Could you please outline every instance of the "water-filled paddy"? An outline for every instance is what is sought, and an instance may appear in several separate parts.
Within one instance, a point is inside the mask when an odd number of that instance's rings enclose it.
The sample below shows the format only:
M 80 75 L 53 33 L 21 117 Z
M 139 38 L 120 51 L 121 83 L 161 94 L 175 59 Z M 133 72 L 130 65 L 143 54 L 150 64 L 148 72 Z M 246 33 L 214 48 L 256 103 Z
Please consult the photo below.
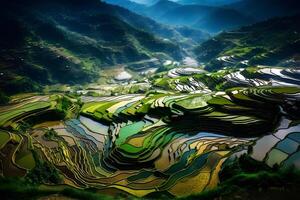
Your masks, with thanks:
M 87 128 L 93 132 L 97 133 L 104 134 L 106 135 L 108 131 L 108 129 L 109 127 L 93 120 L 89 118 L 82 116 L 80 116 L 79 119 L 82 124 Z
M 128 192 L 133 195 L 144 196 L 153 192 L 166 192 L 178 197 L 214 188 L 219 182 L 218 174 L 228 159 L 247 153 L 250 146 L 254 147 L 250 157 L 263 162 L 272 167 L 275 163 L 280 166 L 299 165 L 299 125 L 290 118 L 281 116 L 277 104 L 280 104 L 285 97 L 280 96 L 280 100 L 270 103 L 275 96 L 281 95 L 282 90 L 260 89 L 237 89 L 224 92 L 191 95 L 185 94 L 150 94 L 146 97 L 139 96 L 101 97 L 99 102 L 91 98 L 78 110 L 79 116 L 68 118 L 64 120 L 44 121 L 28 130 L 28 140 L 24 140 L 23 136 L 15 133 L 1 134 L 0 144 L 6 146 L 7 140 L 12 140 L 16 148 L 27 146 L 36 151 L 59 169 L 64 176 L 64 183 L 82 188 L 93 187 L 104 189 L 111 188 Z M 19 155 L 16 164 L 29 170 L 33 166 L 32 157 L 23 149 Z

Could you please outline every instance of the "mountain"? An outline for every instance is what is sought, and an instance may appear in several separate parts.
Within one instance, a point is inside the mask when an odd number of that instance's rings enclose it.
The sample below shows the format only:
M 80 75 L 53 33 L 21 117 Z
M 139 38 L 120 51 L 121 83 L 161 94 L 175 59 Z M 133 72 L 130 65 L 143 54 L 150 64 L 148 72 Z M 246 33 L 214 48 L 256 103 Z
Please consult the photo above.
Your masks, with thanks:
M 5 2 L 5 8 L 1 7 L 0 22 L 1 27 L 0 42 L 1 53 L 0 60 L 0 70 L 1 76 L 0 89 L 6 93 L 11 94 L 22 91 L 34 91 L 40 88 L 41 84 L 67 83 L 72 84 L 88 82 L 98 78 L 99 69 L 107 68 L 113 65 L 149 59 L 154 57 L 180 60 L 182 56 L 180 48 L 176 43 L 154 35 L 154 32 L 171 37 L 181 37 L 180 33 L 159 24 L 151 20 L 132 13 L 125 9 L 100 2 L 96 0 L 76 0 L 72 1 L 64 0 L 32 0 L 28 1 L 13 0 Z M 151 29 L 151 34 L 145 31 Z
M 176 3 L 172 1 L 166 0 L 160 0 L 155 4 L 151 6 L 147 7 L 146 11 L 145 9 L 144 12 L 145 14 L 150 17 L 152 16 L 153 19 L 159 20 L 162 15 L 168 11 L 176 8 L 181 6 L 181 5 Z
M 242 0 L 180 0 L 176 2 L 178 2 L 178 3 L 186 5 L 195 4 L 201 5 L 216 6 L 220 6 L 229 4 L 234 3 Z
M 170 10 L 167 10 L 161 17 L 160 21 L 166 23 L 174 25 L 186 25 L 191 26 L 201 19 L 202 18 L 206 16 L 213 11 L 218 8 L 216 8 L 208 6 L 192 5 L 183 5 Z
M 123 21 L 136 28 L 154 34 L 163 38 L 166 38 L 174 41 L 179 42 L 186 39 L 176 30 L 176 28 L 166 25 L 161 24 L 147 17 L 131 12 L 130 11 L 119 6 L 114 6 L 110 4 L 104 3 L 100 4 L 102 5 L 101 13 L 109 15 L 112 15 L 117 17 Z M 200 31 L 199 32 L 199 37 L 195 40 L 202 40 L 207 39 L 208 35 Z
M 186 26 L 203 30 L 212 33 L 214 33 L 239 27 L 244 25 L 248 25 L 274 17 L 287 16 L 291 16 L 300 13 L 300 2 L 296 0 L 288 0 L 284 1 L 280 0 L 184 0 L 176 1 L 162 0 L 158 1 L 151 6 L 136 7 L 132 8 L 131 3 L 123 3 L 129 0 L 124 0 L 122 4 L 118 2 L 118 5 L 123 6 L 138 13 L 149 17 L 159 22 L 175 26 Z M 119 2 L 120 0 L 115 1 Z
M 125 8 L 133 12 L 139 13 L 143 13 L 143 12 L 147 7 L 146 5 L 134 2 L 135 1 L 127 0 L 104 0 L 104 2 L 114 5 L 117 5 Z
M 254 23 L 256 21 L 252 18 L 242 14 L 242 13 L 235 10 L 229 9 L 220 9 L 213 11 L 207 15 L 202 18 L 194 24 L 195 27 L 200 29 L 203 30 L 214 33 L 218 32 L 222 30 L 228 30 L 240 27 L 240 26 L 247 25 Z
M 258 65 L 283 66 L 299 66 L 300 50 L 300 24 L 299 20 L 300 15 L 272 19 L 249 26 L 243 27 L 234 31 L 224 32 L 198 46 L 195 50 L 195 53 L 199 62 L 203 62 L 207 64 L 207 69 L 218 69 L 229 66 L 231 67 L 238 66 L 236 67 Z
M 255 21 L 250 17 L 248 17 L 240 12 L 233 9 L 225 8 L 221 7 L 217 7 L 198 5 L 181 5 L 183 6 L 178 6 L 165 12 L 158 20 L 163 23 L 174 25 L 184 25 L 213 33 L 229 29 L 243 25 L 247 25 L 252 23 Z
M 286 1 L 278 0 L 242 0 L 244 1 L 240 1 L 227 6 L 230 8 L 235 9 L 246 14 L 255 18 L 258 20 L 268 19 L 269 18 L 281 16 L 294 15 L 300 12 L 300 2 L 297 0 L 284 0 Z
M 156 2 L 160 0 L 131 0 L 133 1 L 140 4 L 148 5 L 152 5 L 156 3 Z
M 185 26 L 190 28 L 202 30 L 208 32 L 213 33 L 238 27 L 238 26 L 250 24 L 254 22 L 252 18 L 245 15 L 243 13 L 233 9 L 229 8 L 218 7 L 205 5 L 195 4 L 183 5 L 179 3 L 173 1 L 167 0 L 159 0 L 154 4 L 149 6 L 138 4 L 129 0 L 106 0 L 106 2 L 123 7 L 139 14 L 146 16 L 155 20 L 161 23 L 166 24 L 173 26 Z
M 132 26 L 145 31 L 152 33 L 161 37 L 169 39 L 174 40 L 180 43 L 188 40 L 184 45 L 190 46 L 198 42 L 208 39 L 209 35 L 205 32 L 190 27 L 186 27 L 183 23 L 184 28 L 182 27 L 174 27 L 167 25 L 163 25 L 147 17 L 147 16 L 155 18 L 154 16 L 158 16 L 157 13 L 155 6 L 144 7 L 144 9 L 140 10 L 143 14 L 139 15 L 132 12 L 135 12 L 134 8 L 131 13 L 126 9 L 131 9 L 126 5 L 130 5 L 130 1 L 128 4 L 124 3 L 129 0 L 118 0 L 113 2 L 119 6 L 113 6 L 110 4 L 105 4 L 104 3 L 105 7 L 102 12 L 104 12 L 107 14 L 113 14 L 124 21 Z M 193 37 L 186 38 L 186 36 L 182 35 L 182 29 L 185 30 L 184 34 L 193 35 Z M 112 1 L 114 0 L 106 0 L 106 2 Z M 169 1 L 163 0 L 165 3 Z M 144 5 L 138 4 L 142 7 Z M 197 34 L 194 33 L 197 32 Z

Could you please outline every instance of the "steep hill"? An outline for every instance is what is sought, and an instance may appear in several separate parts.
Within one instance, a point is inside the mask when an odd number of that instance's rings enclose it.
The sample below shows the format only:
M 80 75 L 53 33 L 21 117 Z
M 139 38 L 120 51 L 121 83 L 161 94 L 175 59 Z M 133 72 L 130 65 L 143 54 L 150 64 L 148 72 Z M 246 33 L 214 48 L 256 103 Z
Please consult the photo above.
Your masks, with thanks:
M 162 23 L 171 25 L 176 26 L 186 26 L 213 33 L 229 29 L 243 25 L 251 24 L 254 20 L 252 18 L 248 17 L 240 12 L 230 8 L 217 7 L 197 4 L 191 4 L 183 5 L 172 1 L 166 0 L 160 0 L 155 4 L 146 8 L 139 12 Z
M 113 6 L 94 0 L 85 1 L 81 0 L 70 1 L 66 0 L 61 1 L 57 0 L 52 1 L 48 0 L 39 1 L 33 0 L 24 2 L 19 0 L 12 0 L 5 2 L 6 6 L 1 8 L 1 31 L 0 40 L 1 52 L 0 63 L 1 81 L 0 85 L 2 91 L 6 93 L 15 93 L 21 91 L 32 91 L 38 89 L 41 84 L 66 83 L 72 84 L 86 82 L 93 80 L 98 77 L 98 70 L 113 65 L 153 58 L 152 57 L 181 59 L 181 52 L 179 46 L 171 41 L 153 35 L 153 32 L 159 32 L 162 34 L 174 34 L 175 37 L 180 34 L 164 27 L 146 18 L 139 20 L 132 20 L 138 16 L 122 8 Z M 146 29 L 151 29 L 152 33 L 146 32 Z
M 228 30 L 240 27 L 240 26 L 247 25 L 254 23 L 254 19 L 245 15 L 242 14 L 242 13 L 235 10 L 229 9 L 219 9 L 210 13 L 206 16 L 197 21 L 194 26 L 198 28 L 203 30 L 207 30 L 209 32 L 215 33 L 220 31 L 223 30 Z
M 300 2 L 297 0 L 284 0 L 286 1 L 278 0 L 244 0 L 232 4 L 227 7 L 232 8 L 244 13 L 257 19 L 258 20 L 268 19 L 269 18 L 283 16 L 294 15 L 300 12 Z
M 147 9 L 143 11 L 146 15 L 151 16 L 155 19 L 157 20 L 161 19 L 159 18 L 168 11 L 176 8 L 181 6 L 181 5 L 176 3 L 172 1 L 166 0 L 160 0 L 155 4 L 151 6 L 147 7 Z
M 104 0 L 104 2 L 114 5 L 117 5 L 125 8 L 131 11 L 138 13 L 142 13 L 147 7 L 146 5 L 142 4 L 129 0 Z
M 168 10 L 176 7 L 176 3 L 166 0 L 159 1 L 157 4 L 147 6 L 140 4 L 127 0 L 105 0 L 105 2 L 115 5 L 113 11 L 108 7 L 112 6 L 107 4 L 105 5 L 109 8 L 104 9 L 109 12 L 106 13 L 113 13 L 126 22 L 133 26 L 146 31 L 160 36 L 166 38 L 173 40 L 177 42 L 189 41 L 182 45 L 190 45 L 196 42 L 207 40 L 209 36 L 206 32 L 196 29 L 192 27 L 188 27 L 183 24 L 181 24 L 185 27 L 175 27 L 161 24 L 154 21 L 152 19 L 159 21 L 161 16 Z M 186 34 L 189 35 L 193 35 L 193 37 L 186 38 Z M 182 29 L 186 30 L 182 35 Z M 132 13 L 133 12 L 138 13 L 139 15 Z M 133 11 L 131 13 L 127 10 Z
M 217 69 L 227 66 L 267 65 L 298 66 L 299 64 L 300 38 L 300 28 L 299 15 L 281 18 L 276 18 L 232 31 L 228 32 L 224 32 L 205 42 L 195 49 L 195 53 L 198 57 L 198 61 L 208 63 L 207 68 L 210 69 Z
M 152 5 L 146 5 L 138 4 L 129 0 L 105 0 L 106 2 L 123 7 L 132 11 L 148 17 L 153 19 L 161 23 L 170 25 L 175 26 L 185 26 L 189 28 L 201 30 L 213 33 L 234 28 L 243 25 L 247 25 L 253 23 L 254 19 L 243 14 L 243 13 L 231 8 L 226 8 L 222 7 L 218 2 L 210 2 L 210 4 L 207 2 L 200 3 L 200 1 L 197 3 L 192 3 L 184 2 L 181 5 L 181 1 L 176 2 L 169 0 L 160 0 Z M 204 34 L 199 31 L 199 36 Z M 201 36 L 195 40 L 199 40 L 199 38 L 204 38 Z M 221 6 L 217 8 L 216 5 Z M 175 27 L 174 29 L 178 31 Z

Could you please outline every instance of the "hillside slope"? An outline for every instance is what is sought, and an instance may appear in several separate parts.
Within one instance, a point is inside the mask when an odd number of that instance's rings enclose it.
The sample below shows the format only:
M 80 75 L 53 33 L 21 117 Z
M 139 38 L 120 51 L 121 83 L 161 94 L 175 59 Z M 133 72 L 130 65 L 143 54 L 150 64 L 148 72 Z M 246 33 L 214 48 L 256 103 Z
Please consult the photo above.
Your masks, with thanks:
M 218 69 L 227 66 L 266 65 L 297 66 L 297 62 L 299 65 L 300 39 L 300 30 L 299 15 L 281 18 L 276 18 L 232 31 L 222 33 L 211 39 L 203 43 L 195 49 L 195 53 L 198 57 L 198 61 L 208 63 L 207 67 L 210 69 Z
M 262 20 L 267 19 L 274 17 L 291 16 L 296 14 L 300 12 L 300 2 L 297 0 L 286 0 L 284 1 L 280 0 L 244 0 L 226 6 L 229 8 L 235 9 L 246 14 L 255 18 L 258 20 Z
M 210 32 L 214 33 L 218 32 L 222 30 L 229 30 L 240 27 L 240 26 L 254 23 L 254 19 L 245 15 L 244 15 L 239 12 L 235 10 L 227 9 L 219 9 L 214 11 L 213 11 L 206 16 L 197 21 L 194 26 L 200 29 L 209 31 Z
M 0 38 L 1 54 L 0 61 L 1 83 L 1 90 L 6 93 L 10 94 L 22 91 L 33 91 L 39 89 L 41 84 L 67 83 L 72 84 L 91 81 L 98 77 L 98 72 L 99 68 L 105 68 L 113 65 L 142 60 L 153 58 L 151 57 L 181 59 L 181 52 L 178 45 L 169 40 L 167 41 L 150 33 L 143 31 L 152 25 L 160 31 L 169 34 L 173 34 L 171 30 L 166 29 L 149 19 L 144 25 L 142 21 L 135 20 L 135 23 L 129 24 L 130 18 L 134 21 L 135 14 L 128 15 L 129 11 L 121 8 L 112 6 L 101 2 L 92 0 L 86 1 L 81 0 L 71 1 L 66 0 L 60 1 L 56 0 L 52 1 L 45 0 L 41 1 L 33 0 L 24 2 L 17 0 L 12 0 L 5 3 L 5 9 L 1 9 L 1 18 L 0 23 L 2 28 Z
M 114 5 L 117 5 L 125 8 L 131 11 L 138 13 L 142 13 L 143 10 L 147 8 L 147 6 L 143 4 L 137 3 L 133 1 L 129 0 L 104 0 L 104 2 Z
M 136 3 L 129 0 L 104 0 L 108 4 L 103 4 L 106 8 L 104 9 L 108 15 L 112 13 L 117 16 L 124 21 L 133 26 L 146 31 L 157 35 L 161 37 L 167 38 L 180 43 L 188 40 L 184 45 L 192 45 L 196 42 L 205 41 L 210 35 L 205 32 L 194 28 L 185 26 L 185 24 L 180 24 L 184 26 L 184 27 L 171 26 L 158 23 L 154 20 L 161 22 L 164 22 L 160 20 L 161 15 L 165 14 L 166 11 L 175 8 L 178 4 L 165 0 L 160 1 L 153 5 L 148 6 Z M 186 35 L 193 35 L 193 37 L 186 37 Z M 111 9 L 113 4 L 118 6 L 113 6 L 113 10 Z M 183 34 L 182 29 L 186 30 Z M 193 34 L 196 32 L 198 34 Z
M 143 12 L 144 13 L 148 16 L 153 18 L 157 20 L 159 20 L 161 16 L 165 14 L 168 11 L 176 8 L 181 6 L 182 5 L 175 2 L 167 0 L 160 0 L 155 4 L 146 8 Z
M 176 2 L 169 0 L 160 0 L 155 3 L 151 5 L 146 5 L 138 4 L 129 0 L 106 0 L 104 1 L 130 10 L 153 19 L 161 23 L 173 26 L 185 26 L 189 28 L 199 30 L 199 39 L 204 38 L 200 30 L 207 32 L 214 33 L 224 30 L 232 29 L 241 25 L 246 25 L 250 24 L 254 22 L 253 18 L 243 14 L 243 12 L 227 7 L 223 7 L 221 2 L 217 1 L 216 2 L 200 1 L 197 3 L 196 1 Z M 191 38 L 194 40 L 200 40 L 197 38 Z M 173 28 L 179 32 L 178 28 Z M 196 30 L 191 30 L 192 33 Z
M 142 12 L 146 15 L 162 23 L 178 26 L 186 26 L 206 31 L 212 33 L 218 32 L 223 30 L 227 30 L 242 25 L 247 25 L 252 23 L 255 21 L 251 18 L 238 11 L 230 8 L 217 7 L 213 6 L 201 5 L 195 4 L 183 5 L 166 0 L 162 0 Z

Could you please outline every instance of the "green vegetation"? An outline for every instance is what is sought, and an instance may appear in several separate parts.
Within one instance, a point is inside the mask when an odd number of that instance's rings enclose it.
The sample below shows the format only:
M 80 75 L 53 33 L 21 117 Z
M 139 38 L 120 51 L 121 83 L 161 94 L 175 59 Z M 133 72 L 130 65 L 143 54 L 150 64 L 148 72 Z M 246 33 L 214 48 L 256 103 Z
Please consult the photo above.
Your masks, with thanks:
M 119 133 L 120 134 L 120 138 L 118 138 L 117 142 L 116 140 L 116 145 L 119 145 L 125 142 L 127 138 L 140 132 L 144 126 L 145 125 L 144 122 L 140 121 L 141 122 L 137 122 L 126 126 L 121 129 Z
M 10 139 L 10 137 L 9 133 L 8 133 L 4 131 L 1 131 L 0 129 L 0 148 L 6 144 Z
M 0 26 L 6 28 L 0 34 L 0 190 L 2 199 L 18 199 L 63 198 L 92 200 L 109 199 L 235 199 L 264 199 L 284 196 L 288 199 L 297 192 L 300 185 L 299 160 L 300 134 L 299 130 L 300 114 L 300 72 L 298 68 L 268 67 L 261 65 L 288 65 L 297 63 L 300 30 L 295 16 L 274 19 L 241 28 L 235 31 L 223 32 L 200 45 L 195 51 L 201 66 L 190 67 L 186 63 L 194 61 L 190 58 L 183 59 L 189 52 L 198 31 L 191 33 L 189 29 L 168 27 L 98 0 L 13 1 L 6 1 L 5 9 L 0 8 Z M 125 80 L 116 76 L 128 71 L 132 77 Z M 184 35 L 193 34 L 189 41 Z M 187 65 L 180 67 L 180 61 Z
M 1 75 L 0 84 L 0 89 L 6 96 L 22 92 L 31 92 L 42 91 L 44 85 L 65 84 L 73 85 L 87 83 L 96 81 L 101 75 L 100 70 L 119 67 L 116 65 L 148 60 L 158 57 L 164 59 L 181 59 L 181 50 L 175 41 L 185 38 L 174 29 L 159 24 L 147 18 L 143 18 L 127 10 L 100 2 L 96 2 L 92 0 L 86 1 L 84 7 L 78 2 L 71 6 L 67 1 L 49 1 L 37 2 L 33 0 L 19 6 L 13 2 L 5 1 L 10 11 L 1 8 L 0 26 L 7 28 L 0 34 L 0 46 L 2 50 L 0 58 L 0 71 Z M 174 40 L 164 40 L 156 35 L 173 38 Z M 6 102 L 5 98 L 0 96 L 0 101 Z M 55 9 L 58 16 L 49 10 Z M 86 14 L 92 11 L 98 10 L 93 14 Z M 137 17 L 141 19 L 136 22 Z M 70 12 L 65 12 L 66 8 Z M 47 4 L 46 8 L 43 4 Z
M 0 91 L 0 105 L 4 105 L 8 103 L 9 101 L 9 97 L 4 94 L 4 93 Z
M 283 170 L 273 169 L 266 166 L 262 163 L 253 160 L 246 155 L 244 155 L 236 159 L 225 165 L 221 172 L 221 182 L 217 188 L 194 195 L 178 198 L 184 200 L 191 200 L 198 199 L 209 200 L 218 198 L 227 199 L 236 199 L 241 198 L 246 199 L 250 199 L 254 198 L 259 199 L 263 199 L 269 196 L 269 198 L 279 199 L 284 196 L 288 198 L 296 197 L 297 193 L 297 189 L 300 185 L 300 176 L 299 172 L 293 169 Z M 69 197 L 82 200 L 87 199 L 91 200 L 110 199 L 141 199 L 130 196 L 107 196 L 97 193 L 97 190 L 88 189 L 86 190 L 80 190 L 67 187 L 63 187 L 55 189 L 50 186 L 46 186 L 33 185 L 23 179 L 17 178 L 0 178 L 0 190 L 3 198 L 6 199 L 19 198 L 31 200 L 44 196 L 49 196 L 55 194 L 64 197 Z M 155 199 L 174 199 L 172 198 L 161 194 L 155 196 Z M 153 199 L 150 196 L 149 199 Z
M 7 129 L 20 130 L 21 132 L 25 131 L 29 129 L 34 125 L 47 120 L 56 120 L 72 118 L 77 117 L 81 106 L 81 102 L 75 97 L 64 95 L 59 95 L 43 96 L 44 100 L 42 99 L 38 99 L 42 97 L 36 97 L 29 95 L 27 100 L 24 101 L 24 103 L 16 104 L 18 105 L 12 104 L 8 105 L 1 113 L 0 118 L 0 126 Z
M 51 129 L 47 131 L 44 135 L 45 138 L 49 140 L 53 140 L 54 138 L 58 136 L 54 129 Z
M 25 179 L 30 183 L 35 184 L 39 184 L 48 183 L 57 184 L 61 183 L 62 179 L 57 169 L 50 163 L 46 161 L 42 161 L 38 160 L 36 163 L 35 167 L 31 170 L 29 172 L 26 176 Z
M 214 97 L 208 101 L 209 104 L 216 105 L 235 105 L 235 104 L 226 98 L 218 96 L 219 97 Z
M 297 96 L 300 92 L 298 87 L 277 86 L 245 87 L 230 87 L 229 80 L 242 80 L 242 71 L 223 70 L 218 72 L 173 78 L 163 77 L 159 81 L 164 80 L 174 88 L 193 88 L 191 91 L 177 91 L 171 88 L 167 90 L 150 90 L 144 96 L 130 94 L 119 96 L 92 97 L 80 96 L 75 93 L 44 95 L 20 95 L 11 97 L 14 103 L 6 106 L 0 111 L 7 120 L 2 128 L 11 131 L 9 138 L 7 132 L 1 132 L 1 151 L 5 152 L 5 157 L 0 158 L 6 162 L 0 162 L 4 177 L 22 176 L 37 194 L 36 198 L 54 194 L 66 197 L 99 199 L 104 192 L 114 195 L 125 194 L 124 198 L 142 197 L 146 198 L 156 194 L 175 197 L 191 199 L 196 198 L 211 199 L 220 197 L 229 198 L 230 194 L 239 195 L 245 191 L 261 193 L 253 185 L 261 183 L 260 187 L 267 191 L 275 185 L 280 185 L 285 173 L 265 166 L 271 162 L 281 164 L 276 168 L 287 167 L 297 159 L 297 135 L 293 134 L 293 148 L 288 149 L 292 154 L 281 153 L 285 156 L 276 156 L 273 150 L 268 151 L 265 157 L 273 157 L 262 163 L 244 156 L 232 162 L 230 156 L 249 146 L 277 128 L 279 119 L 285 116 L 295 122 L 299 119 Z M 273 70 L 287 80 L 295 74 L 292 70 L 281 71 L 281 68 L 271 69 L 265 68 L 254 70 L 248 68 L 247 73 L 261 74 L 260 79 Z M 214 87 L 223 83 L 228 89 L 217 92 Z M 211 90 L 205 85 L 211 80 L 215 82 L 210 84 Z M 50 184 L 53 188 L 46 187 L 42 184 Z M 65 189 L 74 186 L 80 189 Z M 20 191 L 26 196 L 28 191 Z M 39 105 L 48 105 L 41 109 Z M 67 186 L 59 186 L 62 182 Z M 240 184 L 244 188 L 237 188 Z M 227 79 L 230 74 L 233 78 Z
M 228 130 L 231 134 L 239 132 L 239 128 L 244 127 L 243 137 L 248 134 L 258 135 L 261 133 L 274 129 L 274 122 L 278 119 L 279 113 L 278 105 L 285 105 L 285 100 L 288 94 L 295 94 L 299 92 L 299 89 L 295 87 L 259 87 L 255 88 L 231 88 L 218 95 L 211 94 L 203 95 L 205 94 L 184 95 L 180 96 L 173 94 L 154 94 L 149 93 L 145 98 L 127 106 L 122 106 L 118 109 L 116 108 L 110 111 L 109 108 L 118 104 L 114 101 L 106 102 L 94 102 L 85 104 L 82 109 L 82 113 L 95 119 L 105 123 L 109 123 L 121 120 L 125 117 L 133 120 L 140 119 L 144 116 L 149 113 L 165 117 L 163 121 L 170 121 L 172 114 L 177 114 L 184 115 L 182 123 L 176 124 L 176 126 L 186 126 L 192 128 L 199 129 L 202 123 L 205 128 L 215 123 L 222 124 L 223 133 Z M 267 108 L 269 109 L 268 114 L 265 114 Z M 205 121 L 205 126 L 202 122 Z
M 35 160 L 31 152 L 28 153 L 21 158 L 17 160 L 16 159 L 16 164 L 21 167 L 27 169 L 33 169 L 35 166 L 36 165 Z
M 95 193 L 88 190 L 80 190 L 68 187 L 54 188 L 50 186 L 38 185 L 34 185 L 26 180 L 19 178 L 6 178 L 0 177 L 0 189 L 2 196 L 1 198 L 5 200 L 14 199 L 35 200 L 44 197 L 55 195 L 59 195 L 61 198 L 66 197 L 84 200 L 106 200 L 117 199 L 111 197 Z M 119 199 L 125 199 L 120 197 Z M 134 199 L 136 198 L 131 198 Z
M 199 199 L 207 200 L 216 198 L 229 199 L 253 199 L 251 198 L 262 199 L 270 198 L 275 199 L 281 199 L 282 197 L 293 198 L 297 196 L 297 189 L 300 185 L 300 172 L 292 168 L 285 170 L 279 170 L 276 168 L 270 168 L 263 163 L 251 159 L 246 153 L 239 158 L 237 158 L 229 163 L 227 163 L 220 173 L 221 182 L 218 187 L 212 190 L 208 191 L 195 195 L 188 196 L 180 199 L 188 200 Z
M 224 67 L 234 67 L 263 64 L 266 65 L 274 65 L 272 66 L 280 65 L 291 60 L 297 60 L 296 54 L 299 47 L 299 26 L 296 22 L 299 15 L 288 17 L 271 19 L 267 21 L 248 26 L 232 31 L 225 32 L 218 35 L 212 39 L 205 42 L 196 48 L 195 52 L 199 60 L 207 62 L 206 69 L 211 70 L 220 69 Z M 242 65 L 241 61 L 248 61 Z M 229 58 L 225 58 L 227 56 L 232 56 Z M 224 61 L 220 58 L 224 57 Z
M 57 110 L 63 113 L 64 113 L 65 118 L 71 118 L 76 117 L 78 113 L 76 113 L 79 109 L 79 107 L 76 101 L 78 100 L 76 99 L 72 99 L 69 97 L 65 95 L 63 96 L 58 96 L 57 99 L 57 104 L 56 106 Z
M 35 103 L 30 103 L 25 105 L 18 109 L 10 110 L 3 113 L 1 113 L 0 120 L 0 126 L 6 126 L 7 123 L 12 120 L 16 117 L 22 116 L 23 115 L 27 113 L 37 112 L 37 111 L 49 108 L 52 105 L 48 102 L 33 102 Z

